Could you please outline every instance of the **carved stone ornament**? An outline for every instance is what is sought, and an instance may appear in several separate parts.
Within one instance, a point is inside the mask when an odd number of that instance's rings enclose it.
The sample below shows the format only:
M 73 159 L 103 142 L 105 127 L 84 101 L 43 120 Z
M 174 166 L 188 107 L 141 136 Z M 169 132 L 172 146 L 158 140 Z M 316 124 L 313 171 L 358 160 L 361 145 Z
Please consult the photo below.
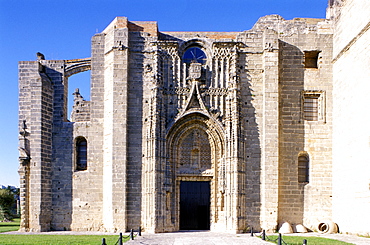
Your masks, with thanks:
M 273 52 L 274 48 L 272 43 L 265 43 L 265 50 L 267 50 L 269 52 Z
M 189 74 L 190 78 L 195 79 L 199 79 L 201 76 L 201 69 L 202 65 L 199 63 L 191 63 L 190 66 L 189 70 Z
M 24 148 L 20 147 L 18 147 L 19 153 L 19 158 L 22 159 L 27 159 L 29 158 L 29 154 Z
M 29 153 L 24 148 L 20 147 L 18 148 L 19 152 L 19 161 L 22 166 L 27 165 L 28 165 L 30 160 Z

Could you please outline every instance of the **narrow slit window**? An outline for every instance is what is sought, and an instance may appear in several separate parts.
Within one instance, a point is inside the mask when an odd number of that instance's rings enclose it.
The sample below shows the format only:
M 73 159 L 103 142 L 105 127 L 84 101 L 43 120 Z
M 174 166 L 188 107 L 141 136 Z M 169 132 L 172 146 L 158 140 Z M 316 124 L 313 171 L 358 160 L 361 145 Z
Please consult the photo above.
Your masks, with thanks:
M 87 170 L 87 142 L 85 138 L 83 137 L 78 137 L 76 141 L 76 170 L 79 171 Z
M 298 182 L 301 183 L 308 183 L 309 181 L 309 159 L 307 155 L 300 155 L 298 158 Z

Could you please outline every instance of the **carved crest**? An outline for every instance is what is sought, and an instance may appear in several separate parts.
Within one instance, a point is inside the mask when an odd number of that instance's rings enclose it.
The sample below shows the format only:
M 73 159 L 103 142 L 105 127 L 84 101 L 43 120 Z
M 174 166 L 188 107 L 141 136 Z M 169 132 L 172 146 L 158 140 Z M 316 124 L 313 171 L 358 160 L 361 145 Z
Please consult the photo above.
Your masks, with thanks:
M 199 79 L 201 76 L 201 70 L 202 64 L 198 63 L 191 63 L 190 66 L 189 70 L 189 74 L 190 78 L 195 79 Z

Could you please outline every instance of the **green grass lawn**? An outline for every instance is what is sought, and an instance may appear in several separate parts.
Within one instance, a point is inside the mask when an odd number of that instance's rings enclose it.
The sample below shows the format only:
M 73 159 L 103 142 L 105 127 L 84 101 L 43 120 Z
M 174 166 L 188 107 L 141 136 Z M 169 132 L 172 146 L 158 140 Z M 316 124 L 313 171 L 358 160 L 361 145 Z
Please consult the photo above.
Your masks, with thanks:
M 118 242 L 119 235 L 10 235 L 0 234 L 0 245 L 32 245 L 36 244 L 41 245 L 85 245 L 95 244 L 98 245 L 102 244 L 102 239 L 105 238 L 106 240 L 106 244 L 111 245 L 116 244 L 117 240 Z M 128 240 L 128 238 L 124 240 L 124 242 Z
M 71 244 L 76 245 L 85 245 L 94 244 L 98 245 L 102 244 L 102 239 L 105 238 L 106 240 L 106 244 L 111 245 L 116 244 L 119 238 L 119 235 L 14 235 L 0 234 L 0 245 L 32 245 L 36 244 L 45 245 L 67 245 Z M 0 222 L 0 232 L 17 231 L 19 228 L 20 223 L 20 219 L 14 219 L 14 222 Z M 130 239 L 129 238 L 125 238 L 124 242 Z
M 284 242 L 289 245 L 301 245 L 303 244 L 303 240 L 306 239 L 308 245 L 343 245 L 354 244 L 331 239 L 316 237 L 311 237 L 291 236 L 282 236 Z M 274 236 L 268 236 L 269 240 L 267 239 L 265 240 L 274 242 L 276 240 L 275 244 L 276 243 L 277 245 L 277 240 L 278 236 L 276 235 L 272 235 Z
M 20 223 L 20 218 L 16 218 L 12 221 L 14 222 L 0 222 L 0 233 L 4 232 L 13 231 L 17 231 L 19 229 Z

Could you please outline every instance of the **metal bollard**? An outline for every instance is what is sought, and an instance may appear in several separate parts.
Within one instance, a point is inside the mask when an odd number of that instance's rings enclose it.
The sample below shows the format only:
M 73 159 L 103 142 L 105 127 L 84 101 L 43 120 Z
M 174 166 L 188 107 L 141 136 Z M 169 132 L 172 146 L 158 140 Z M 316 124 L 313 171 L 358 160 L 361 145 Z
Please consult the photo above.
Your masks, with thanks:
M 141 236 L 141 226 L 139 226 L 138 236 Z
M 307 245 L 307 240 L 305 238 L 303 241 L 303 245 Z
M 123 245 L 123 240 L 122 233 L 120 233 L 119 236 L 119 243 L 117 244 L 122 245 Z
M 133 228 L 132 230 L 131 228 L 130 235 L 130 239 L 133 240 L 134 240 Z
M 251 227 L 251 233 L 250 231 L 252 238 L 254 236 L 253 231 L 253 227 Z
M 265 229 L 264 231 L 263 229 L 262 236 L 262 240 L 264 240 L 265 242 L 266 238 Z
M 107 245 L 106 242 L 105 238 L 102 238 L 102 245 Z
M 279 232 L 278 241 L 277 245 L 278 243 L 278 245 L 282 245 L 282 237 L 280 233 Z

